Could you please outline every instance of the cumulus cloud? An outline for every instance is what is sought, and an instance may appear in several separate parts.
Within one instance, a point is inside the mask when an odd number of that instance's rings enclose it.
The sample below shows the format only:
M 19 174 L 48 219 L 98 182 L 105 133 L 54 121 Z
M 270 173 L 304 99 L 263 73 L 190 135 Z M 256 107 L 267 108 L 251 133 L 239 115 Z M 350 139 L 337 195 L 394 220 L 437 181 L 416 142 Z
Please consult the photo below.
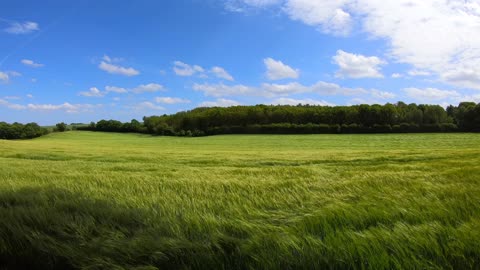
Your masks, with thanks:
M 64 111 L 67 113 L 91 112 L 96 108 L 100 107 L 103 105 L 83 104 L 73 104 L 66 102 L 62 104 L 28 104 L 26 107 L 27 109 L 37 111 L 60 111 L 58 110 Z
M 42 67 L 45 65 L 43 64 L 37 63 L 32 60 L 26 59 L 22 59 L 21 62 L 23 64 L 30 67 L 37 68 Z
M 209 83 L 201 84 L 196 83 L 192 86 L 194 90 L 203 92 L 205 95 L 217 97 L 235 95 L 247 95 L 253 93 L 255 90 L 255 88 L 243 85 L 236 85 L 230 86 L 222 83 L 218 84 L 207 84 Z
M 176 61 L 175 60 L 173 69 L 176 75 L 181 76 L 192 76 L 199 73 L 204 73 L 205 71 L 201 66 L 195 65 L 191 65 L 184 63 L 180 61 Z
M 211 69 L 211 73 L 213 73 L 216 77 L 230 81 L 234 81 L 233 75 L 232 77 L 226 70 L 221 67 L 216 66 Z
M 424 0 L 420 1 L 404 0 L 391 1 L 375 0 L 285 0 L 275 4 L 291 18 L 320 29 L 325 32 L 336 34 L 340 29 L 340 34 L 345 34 L 356 25 L 373 38 L 385 40 L 388 48 L 387 53 L 395 62 L 410 64 L 413 68 L 431 73 L 435 77 L 442 81 L 456 86 L 474 89 L 480 89 L 479 73 L 477 69 L 480 64 L 480 6 L 478 0 Z M 242 0 L 242 4 L 249 5 L 248 1 Z M 255 7 L 255 3 L 250 3 L 251 7 Z
M 105 89 L 106 92 L 122 93 L 126 93 L 129 91 L 125 88 L 113 86 L 106 86 Z
M 89 91 L 84 91 L 79 93 L 80 96 L 91 97 L 101 97 L 105 96 L 106 93 L 101 91 L 98 88 L 94 87 L 93 87 L 88 90 Z
M 133 93 L 137 93 L 137 94 L 141 93 L 150 92 L 155 92 L 159 91 L 164 90 L 164 87 L 162 85 L 154 83 L 148 83 L 150 84 L 140 85 L 138 86 L 132 90 Z
M 39 30 L 39 26 L 38 23 L 29 21 L 24 22 L 20 22 L 10 21 L 8 27 L 3 30 L 6 32 L 12 34 L 28 34 Z
M 12 103 L 5 99 L 0 99 L 0 106 L 6 107 L 7 108 L 15 110 L 22 110 L 26 108 L 26 106 L 18 104 Z
M 214 101 L 205 101 L 199 104 L 199 107 L 227 107 L 236 106 L 240 105 L 240 103 L 234 100 L 232 100 L 220 98 Z
M 338 65 L 339 69 L 336 74 L 336 77 L 347 78 L 382 78 L 383 76 L 380 71 L 380 66 L 386 63 L 379 58 L 375 56 L 371 56 L 369 57 L 358 54 L 354 54 L 346 52 L 342 50 L 338 50 L 336 55 L 333 58 L 334 63 Z
M 137 104 L 132 108 L 138 111 L 147 111 L 156 110 L 160 111 L 161 110 L 165 110 L 165 108 L 161 106 L 156 105 L 153 103 L 148 101 L 144 101 L 146 102 L 142 102 Z
M 422 89 L 418 88 L 406 88 L 402 90 L 406 93 L 407 96 L 416 100 L 425 101 L 435 101 L 449 99 L 457 99 L 461 97 L 460 93 L 456 91 L 450 90 L 443 90 L 435 88 L 426 88 Z
M 351 31 L 353 22 L 351 14 L 345 10 L 345 4 L 349 1 L 343 0 L 324 0 L 320 1 L 302 0 L 290 0 L 285 3 L 284 9 L 291 19 L 301 21 L 306 24 L 316 27 L 326 33 L 331 33 L 337 35 L 347 35 Z
M 408 71 L 408 75 L 416 77 L 414 76 L 430 76 L 431 74 L 430 72 L 422 70 L 417 70 L 416 69 Z
M 44 111 L 46 112 L 51 111 L 63 111 L 67 113 L 91 112 L 96 108 L 102 107 L 102 104 L 93 105 L 95 104 L 73 104 L 66 102 L 62 104 L 29 104 L 25 105 L 12 103 L 6 100 L 0 99 L 0 106 L 6 107 L 10 109 L 19 110 Z
M 283 98 L 279 98 L 272 101 L 271 104 L 286 105 L 296 105 L 300 104 L 307 105 L 311 105 L 330 106 L 335 106 L 334 104 L 323 100 L 305 99 L 301 99 Z
M 266 75 L 268 79 L 272 80 L 289 79 L 287 78 L 296 79 L 299 77 L 299 73 L 300 73 L 298 69 L 294 69 L 280 61 L 275 60 L 271 58 L 267 58 L 263 60 L 267 70 Z
M 476 67 L 472 67 L 470 68 L 458 68 L 454 70 L 450 70 L 443 73 L 441 76 L 444 81 L 449 82 L 460 87 L 476 89 L 480 89 L 480 68 Z M 480 60 L 479 63 L 480 65 Z
M 177 104 L 186 103 L 190 103 L 191 101 L 187 99 L 178 98 L 174 97 L 156 97 L 155 100 L 157 103 L 168 104 Z
M 264 83 L 257 87 L 238 84 L 239 85 L 211 84 L 206 83 L 204 84 L 194 84 L 193 89 L 196 91 L 201 91 L 207 96 L 221 97 L 230 96 L 255 96 L 272 97 L 287 96 L 295 94 L 310 93 L 321 95 L 340 95 L 345 96 L 374 94 L 379 95 L 388 96 L 387 92 L 383 92 L 376 90 L 368 90 L 361 88 L 354 88 L 342 87 L 336 84 L 320 81 L 312 85 L 305 85 L 295 82 L 284 84 L 280 84 Z
M 99 64 L 98 68 L 102 70 L 107 72 L 111 74 L 116 74 L 130 77 L 133 76 L 139 75 L 140 73 L 139 71 L 131 67 L 124 67 L 114 63 L 122 60 L 118 58 L 113 58 L 113 59 L 106 55 L 101 58 L 104 60 Z
M 148 84 L 143 84 L 136 87 L 132 89 L 130 89 L 114 86 L 105 86 L 105 90 L 103 91 L 99 90 L 97 87 L 93 87 L 88 90 L 89 91 L 84 91 L 79 93 L 80 96 L 91 97 L 103 97 L 108 94 L 111 93 L 123 94 L 128 93 L 130 92 L 135 94 L 139 94 L 147 92 L 155 92 L 159 91 L 164 90 L 163 86 L 155 83 L 152 83 Z
M 373 98 L 380 99 L 392 99 L 396 97 L 396 94 L 395 94 L 391 92 L 382 91 L 374 89 L 372 89 L 371 91 L 370 89 L 370 94 Z

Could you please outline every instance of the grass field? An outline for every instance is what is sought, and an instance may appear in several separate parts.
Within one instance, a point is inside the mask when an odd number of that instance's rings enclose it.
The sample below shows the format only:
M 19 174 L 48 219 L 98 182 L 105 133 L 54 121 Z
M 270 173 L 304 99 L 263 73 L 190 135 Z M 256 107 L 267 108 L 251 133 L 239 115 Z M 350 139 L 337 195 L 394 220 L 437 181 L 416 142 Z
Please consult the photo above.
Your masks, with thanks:
M 68 132 L 53 134 L 29 141 L 0 141 L 0 269 L 28 268 L 33 269 L 184 269 L 436 269 L 480 269 L 480 134 L 316 135 L 286 136 L 220 136 L 196 138 L 154 137 L 144 135 Z

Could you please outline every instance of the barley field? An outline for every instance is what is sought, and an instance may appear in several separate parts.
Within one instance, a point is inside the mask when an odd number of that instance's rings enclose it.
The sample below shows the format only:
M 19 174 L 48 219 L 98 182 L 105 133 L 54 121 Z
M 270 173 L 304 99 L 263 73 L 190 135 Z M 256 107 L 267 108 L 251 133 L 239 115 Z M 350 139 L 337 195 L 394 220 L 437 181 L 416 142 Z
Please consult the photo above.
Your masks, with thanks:
M 0 269 L 480 269 L 480 134 L 297 135 L 267 135 L 217 136 L 196 138 L 154 137 L 147 135 L 80 132 L 54 133 L 34 140 L 16 141 L 0 141 Z

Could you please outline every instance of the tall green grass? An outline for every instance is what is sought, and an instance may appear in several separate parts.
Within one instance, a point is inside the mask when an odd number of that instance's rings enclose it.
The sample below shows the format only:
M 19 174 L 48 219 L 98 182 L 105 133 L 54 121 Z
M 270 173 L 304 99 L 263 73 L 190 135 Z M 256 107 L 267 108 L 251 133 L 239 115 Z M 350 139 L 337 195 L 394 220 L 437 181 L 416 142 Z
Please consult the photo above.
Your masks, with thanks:
M 53 134 L 31 141 L 0 141 L 0 269 L 264 269 L 480 269 L 480 134 L 420 134 L 376 135 L 222 136 L 194 138 L 153 137 L 144 135 L 69 132 Z

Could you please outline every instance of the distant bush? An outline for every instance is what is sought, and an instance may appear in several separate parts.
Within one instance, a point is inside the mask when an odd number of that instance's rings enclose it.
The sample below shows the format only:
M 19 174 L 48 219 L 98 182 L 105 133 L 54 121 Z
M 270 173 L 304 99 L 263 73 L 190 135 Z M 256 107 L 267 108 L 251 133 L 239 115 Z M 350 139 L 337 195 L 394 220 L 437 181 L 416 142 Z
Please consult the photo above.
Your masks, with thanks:
M 65 132 L 67 129 L 67 125 L 63 122 L 59 123 L 57 123 L 56 126 L 55 131 L 60 132 Z
M 39 126 L 38 124 L 34 123 L 29 123 L 24 125 L 16 122 L 12 124 L 9 124 L 5 122 L 0 122 L 0 139 L 30 139 L 42 136 L 48 134 L 48 130 Z

